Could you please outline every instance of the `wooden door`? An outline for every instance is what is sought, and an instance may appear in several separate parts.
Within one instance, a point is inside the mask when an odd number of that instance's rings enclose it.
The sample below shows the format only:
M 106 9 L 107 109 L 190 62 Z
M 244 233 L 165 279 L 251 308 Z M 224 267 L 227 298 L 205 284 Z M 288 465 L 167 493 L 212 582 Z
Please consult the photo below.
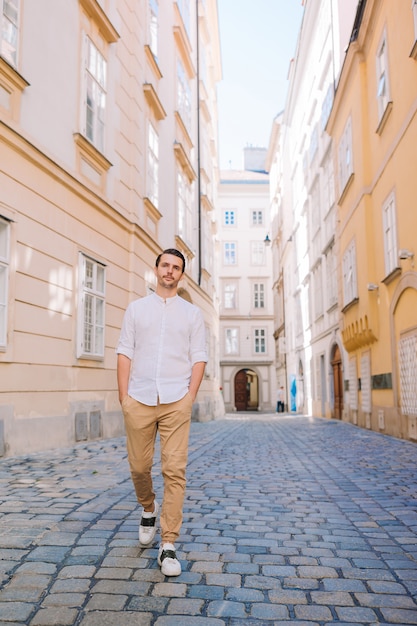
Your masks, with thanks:
M 339 347 L 336 347 L 332 361 L 333 376 L 334 396 L 334 417 L 341 420 L 343 411 L 343 377 L 341 356 Z
M 247 378 L 245 370 L 240 370 L 235 377 L 235 406 L 237 411 L 247 411 Z

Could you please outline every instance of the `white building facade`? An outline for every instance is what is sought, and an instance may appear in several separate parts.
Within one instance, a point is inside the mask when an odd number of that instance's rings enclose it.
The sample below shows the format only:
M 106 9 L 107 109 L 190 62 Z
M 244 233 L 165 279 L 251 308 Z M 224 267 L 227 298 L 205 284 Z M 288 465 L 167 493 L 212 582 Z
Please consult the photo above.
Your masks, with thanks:
M 325 128 L 332 105 L 335 87 L 352 27 L 357 1 L 333 0 L 306 0 L 295 56 L 290 69 L 290 83 L 284 113 L 275 119 L 272 130 L 267 162 L 271 178 L 271 209 L 274 267 L 274 292 L 276 316 L 274 331 L 276 346 L 277 380 L 286 390 L 286 401 L 289 411 L 342 418 L 344 389 L 342 361 L 346 359 L 339 326 L 339 292 L 337 276 L 338 243 L 336 235 L 337 208 L 334 187 L 334 168 L 330 140 Z
M 218 197 L 219 242 L 218 247 L 220 310 L 220 361 L 222 388 L 226 411 L 265 411 L 276 410 L 276 391 L 273 332 L 274 328 L 272 278 L 272 259 L 269 244 L 269 176 L 263 171 L 246 171 L 226 170 L 221 172 Z

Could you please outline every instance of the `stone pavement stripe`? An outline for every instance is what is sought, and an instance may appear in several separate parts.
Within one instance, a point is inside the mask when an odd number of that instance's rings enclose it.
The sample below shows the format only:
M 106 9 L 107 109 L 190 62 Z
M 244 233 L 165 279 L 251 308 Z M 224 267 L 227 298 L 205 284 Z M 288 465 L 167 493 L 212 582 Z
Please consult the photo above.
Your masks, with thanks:
M 145 626 L 237 626 L 294 624 L 298 626 L 396 625 L 416 623 L 417 565 L 417 466 L 415 445 L 356 428 L 342 422 L 303 417 L 249 414 L 229 416 L 221 421 L 191 424 L 187 493 L 184 505 L 184 521 L 177 551 L 184 571 L 177 579 L 165 579 L 156 563 L 158 534 L 154 546 L 145 550 L 137 546 L 137 526 L 140 514 L 129 477 L 124 438 L 80 444 L 73 448 L 0 461 L 0 550 L 7 559 L 2 564 L 3 587 L 0 591 L 0 622 L 32 625 L 95 626 Z M 162 491 L 158 446 L 154 473 L 157 495 Z

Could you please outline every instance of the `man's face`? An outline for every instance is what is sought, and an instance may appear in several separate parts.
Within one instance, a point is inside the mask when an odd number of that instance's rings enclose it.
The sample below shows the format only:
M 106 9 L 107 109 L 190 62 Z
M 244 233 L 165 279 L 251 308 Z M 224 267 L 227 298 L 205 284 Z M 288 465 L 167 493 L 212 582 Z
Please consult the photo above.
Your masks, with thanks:
M 177 256 L 169 254 L 162 254 L 158 267 L 155 267 L 154 270 L 157 280 L 159 286 L 165 289 L 176 290 L 179 282 L 182 277 L 182 260 Z

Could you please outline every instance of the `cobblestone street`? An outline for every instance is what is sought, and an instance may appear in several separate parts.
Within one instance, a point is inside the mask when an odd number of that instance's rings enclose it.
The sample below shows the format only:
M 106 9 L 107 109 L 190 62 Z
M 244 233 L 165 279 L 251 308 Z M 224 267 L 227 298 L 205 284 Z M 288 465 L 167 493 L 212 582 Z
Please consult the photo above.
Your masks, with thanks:
M 156 562 L 159 533 L 151 549 L 139 549 L 137 536 L 140 514 L 129 475 L 123 438 L 82 444 L 73 448 L 0 460 L 0 624 L 110 626 L 188 626 L 315 625 L 417 624 L 417 445 L 339 422 L 300 416 L 240 414 L 218 421 L 192 424 L 184 521 L 177 548 L 184 572 L 177 578 L 164 578 Z M 157 462 L 154 473 L 157 498 L 161 501 L 162 483 Z

